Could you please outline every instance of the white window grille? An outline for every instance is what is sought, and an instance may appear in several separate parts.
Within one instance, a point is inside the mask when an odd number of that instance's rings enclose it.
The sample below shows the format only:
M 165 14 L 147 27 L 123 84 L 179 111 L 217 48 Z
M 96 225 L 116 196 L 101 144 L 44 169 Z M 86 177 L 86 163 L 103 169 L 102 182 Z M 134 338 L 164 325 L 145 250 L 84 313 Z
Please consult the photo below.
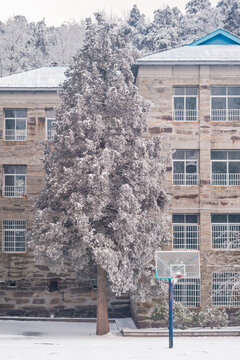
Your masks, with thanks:
M 3 196 L 8 197 L 22 197 L 26 196 L 26 165 L 5 165 L 3 166 L 4 170 L 4 179 L 3 192 Z
M 25 252 L 26 248 L 26 221 L 24 220 L 3 220 L 3 251 L 6 252 Z
M 5 109 L 4 112 L 5 119 L 4 120 L 5 125 L 4 138 L 7 141 L 26 141 L 27 139 L 27 110 L 25 109 Z
M 200 305 L 200 279 L 192 278 L 185 278 L 178 280 L 178 282 L 174 285 L 174 289 L 173 293 L 174 301 L 180 302 L 185 306 L 194 308 L 195 307 L 199 307 Z
M 240 214 L 212 214 L 212 249 L 240 249 Z
M 211 121 L 240 121 L 240 86 L 213 86 L 211 89 Z
M 53 109 L 46 109 L 45 113 L 46 119 L 46 138 L 48 141 L 52 140 L 56 132 L 55 129 L 54 122 L 56 121 L 55 117 L 55 113 Z
M 218 306 L 239 307 L 240 305 L 240 273 L 234 272 L 216 272 L 212 274 L 212 306 Z
M 197 104 L 197 100 L 198 88 L 196 87 L 174 87 L 173 90 L 173 120 L 181 122 L 186 121 L 197 121 L 198 119 Z
M 176 150 L 173 155 L 173 184 L 176 185 L 185 185 L 189 186 L 193 185 L 197 185 L 199 180 L 198 171 L 198 165 L 199 151 L 197 150 Z
M 211 184 L 221 186 L 240 186 L 240 150 L 211 150 Z
M 172 219 L 173 249 L 199 249 L 199 218 L 198 214 L 173 214 Z

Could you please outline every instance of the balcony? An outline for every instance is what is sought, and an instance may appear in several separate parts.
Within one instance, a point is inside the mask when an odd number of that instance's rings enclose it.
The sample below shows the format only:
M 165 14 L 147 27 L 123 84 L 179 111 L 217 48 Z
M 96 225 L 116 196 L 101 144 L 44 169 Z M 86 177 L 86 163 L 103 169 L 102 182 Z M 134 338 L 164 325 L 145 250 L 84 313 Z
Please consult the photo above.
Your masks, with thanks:
M 224 186 L 230 186 L 228 185 L 235 186 L 240 186 L 240 173 L 213 173 L 211 179 L 211 185 Z
M 173 173 L 173 185 L 183 185 L 189 186 L 194 185 L 198 185 L 199 181 L 199 174 L 195 173 Z
M 212 225 L 212 245 L 213 249 L 240 249 L 240 224 L 216 224 Z
M 174 110 L 174 121 L 182 122 L 186 121 L 193 122 L 198 120 L 197 117 L 197 110 L 187 110 L 181 109 L 183 110 Z
M 197 224 L 176 224 L 178 225 L 173 225 L 173 248 L 176 249 L 199 249 L 199 225 Z
M 3 189 L 3 196 L 7 197 L 18 198 L 26 197 L 27 191 L 26 187 L 24 186 L 4 186 Z
M 27 130 L 25 129 L 26 130 L 9 129 L 5 129 L 5 140 L 8 141 L 26 141 L 27 137 Z
M 212 109 L 211 112 L 211 121 L 240 121 L 240 109 Z

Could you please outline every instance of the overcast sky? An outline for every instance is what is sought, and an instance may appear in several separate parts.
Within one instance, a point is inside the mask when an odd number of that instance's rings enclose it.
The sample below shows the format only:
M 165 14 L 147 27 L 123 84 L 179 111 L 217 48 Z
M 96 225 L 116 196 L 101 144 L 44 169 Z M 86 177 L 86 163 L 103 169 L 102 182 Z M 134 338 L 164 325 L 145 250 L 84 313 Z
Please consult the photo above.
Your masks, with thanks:
M 168 4 L 170 7 L 177 6 L 183 11 L 188 0 L 119 0 L 119 2 L 111 0 L 31 0 L 8 0 L 6 1 L 1 1 L 0 14 L 0 20 L 5 21 L 10 17 L 16 15 L 23 15 L 30 21 L 38 21 L 45 18 L 47 25 L 59 25 L 64 22 L 72 19 L 77 20 L 90 16 L 98 10 L 105 9 L 108 14 L 112 13 L 121 16 L 132 8 L 133 4 L 137 4 L 138 8 L 149 17 L 152 17 L 153 11 L 164 5 Z M 217 0 L 210 0 L 213 4 L 217 4 Z

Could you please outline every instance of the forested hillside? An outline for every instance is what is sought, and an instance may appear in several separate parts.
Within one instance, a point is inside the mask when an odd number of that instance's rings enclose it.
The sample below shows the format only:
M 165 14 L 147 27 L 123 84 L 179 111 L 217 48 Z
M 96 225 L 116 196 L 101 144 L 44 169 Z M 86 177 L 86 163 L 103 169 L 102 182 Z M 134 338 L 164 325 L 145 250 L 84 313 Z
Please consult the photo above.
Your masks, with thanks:
M 121 24 L 125 23 L 132 28 L 132 44 L 143 54 L 159 51 L 186 44 L 206 34 L 219 28 L 223 28 L 239 36 L 240 36 L 240 0 L 220 0 L 214 8 L 209 0 L 190 0 L 186 5 L 184 14 L 176 7 L 172 8 L 168 6 L 155 10 L 151 21 L 134 5 L 127 18 L 116 20 Z M 84 22 L 71 22 L 65 23 L 58 27 L 48 27 L 44 20 L 37 22 L 28 22 L 24 16 L 16 16 L 8 19 L 5 23 L 0 22 L 0 76 L 11 74 L 18 72 L 56 63 L 60 65 L 66 65 L 70 64 L 72 57 L 82 45 L 85 31 L 84 26 Z M 114 21 L 109 18 L 109 22 Z

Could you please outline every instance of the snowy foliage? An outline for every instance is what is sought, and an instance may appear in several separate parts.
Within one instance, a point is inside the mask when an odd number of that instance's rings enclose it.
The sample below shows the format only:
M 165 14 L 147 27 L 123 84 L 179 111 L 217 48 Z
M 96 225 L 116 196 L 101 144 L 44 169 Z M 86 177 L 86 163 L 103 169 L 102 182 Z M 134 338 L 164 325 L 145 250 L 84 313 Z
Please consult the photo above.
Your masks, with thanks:
M 133 50 L 129 42 L 129 29 L 125 27 L 119 28 L 105 22 L 101 15 L 96 14 L 97 24 L 88 19 L 86 23 L 86 36 L 83 48 L 75 58 L 74 63 L 68 72 L 61 96 L 62 102 L 57 110 L 56 133 L 53 143 L 46 147 L 45 156 L 46 185 L 36 204 L 37 210 L 31 238 L 37 260 L 46 262 L 52 271 L 58 273 L 65 271 L 69 264 L 77 273 L 93 262 L 101 266 L 107 273 L 111 288 L 116 294 L 127 293 L 143 295 L 155 284 L 154 273 L 154 252 L 167 243 L 167 224 L 166 207 L 168 200 L 163 188 L 166 166 L 170 156 L 164 151 L 162 138 L 146 138 L 146 118 L 150 106 L 139 94 L 134 84 L 131 68 Z
M 188 308 L 183 305 L 179 302 L 174 301 L 173 306 L 173 322 L 174 328 L 180 329 L 184 329 L 195 326 L 194 325 L 194 319 L 195 313 Z M 155 321 L 160 321 L 163 325 L 164 326 L 168 326 L 168 310 L 169 306 L 167 301 L 163 300 L 154 310 L 151 316 L 151 319 Z
M 206 307 L 199 313 L 197 318 L 198 320 L 198 324 L 202 327 L 212 327 L 210 328 L 216 327 L 227 326 L 228 324 L 228 316 L 225 309 L 221 309 L 215 308 Z
M 84 34 L 84 28 L 83 24 L 71 23 L 64 24 L 58 28 L 52 27 L 47 27 L 44 20 L 40 21 L 36 23 L 32 22 L 29 23 L 24 16 L 14 16 L 13 18 L 9 18 L 5 23 L 0 23 L 0 76 L 6 75 L 43 66 L 49 65 L 53 62 L 56 62 L 60 65 L 70 64 L 73 56 L 82 45 Z

